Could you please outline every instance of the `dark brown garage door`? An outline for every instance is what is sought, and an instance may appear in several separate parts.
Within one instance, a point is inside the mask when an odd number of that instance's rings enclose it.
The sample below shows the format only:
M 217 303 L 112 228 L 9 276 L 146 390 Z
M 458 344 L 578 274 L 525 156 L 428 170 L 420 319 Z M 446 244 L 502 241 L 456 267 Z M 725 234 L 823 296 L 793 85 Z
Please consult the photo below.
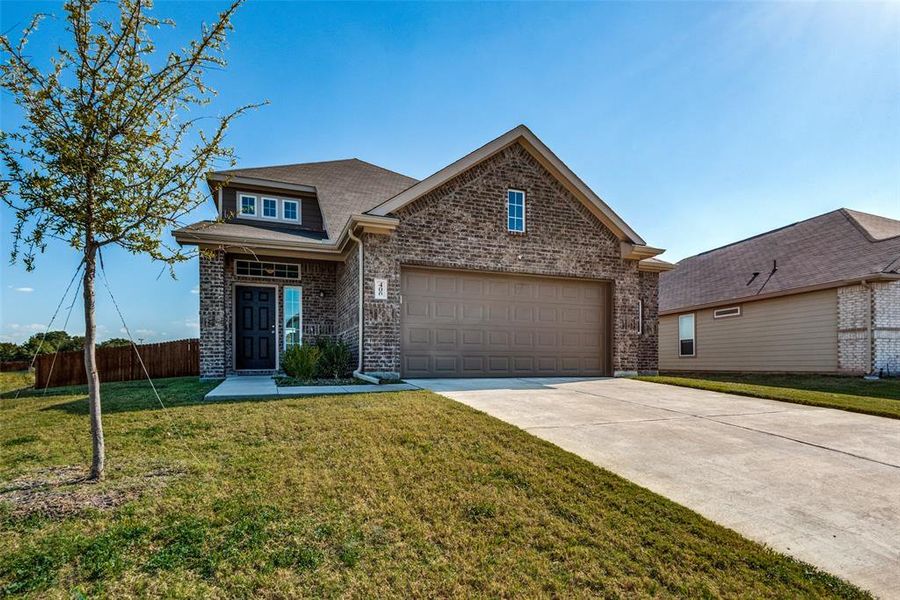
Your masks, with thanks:
M 402 375 L 406 377 L 483 377 L 608 375 L 609 284 L 593 281 L 412 268 L 402 268 L 402 284 L 401 353 Z

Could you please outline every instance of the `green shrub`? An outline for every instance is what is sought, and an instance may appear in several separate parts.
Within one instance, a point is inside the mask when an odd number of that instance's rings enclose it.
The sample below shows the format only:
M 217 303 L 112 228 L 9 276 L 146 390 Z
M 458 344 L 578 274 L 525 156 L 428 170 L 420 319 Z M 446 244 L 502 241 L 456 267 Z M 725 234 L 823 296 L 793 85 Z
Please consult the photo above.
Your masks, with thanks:
M 350 376 L 352 369 L 352 358 L 350 350 L 347 344 L 341 341 L 335 341 L 330 338 L 323 337 L 317 340 L 317 346 L 320 351 L 320 356 L 318 370 L 319 377 L 337 379 Z
M 294 378 L 305 380 L 313 379 L 317 374 L 321 351 L 316 345 L 307 344 L 303 344 L 298 346 L 294 346 L 285 351 L 282 356 L 281 365 L 286 374 Z

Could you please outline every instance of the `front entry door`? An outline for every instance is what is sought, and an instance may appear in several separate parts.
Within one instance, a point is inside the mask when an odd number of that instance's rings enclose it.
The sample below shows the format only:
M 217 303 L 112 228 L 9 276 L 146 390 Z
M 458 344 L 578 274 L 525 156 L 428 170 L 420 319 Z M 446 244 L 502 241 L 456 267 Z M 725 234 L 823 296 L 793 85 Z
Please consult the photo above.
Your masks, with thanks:
M 237 370 L 267 370 L 276 368 L 276 292 L 274 287 L 244 286 L 236 286 L 235 291 L 236 300 L 235 313 L 235 353 Z

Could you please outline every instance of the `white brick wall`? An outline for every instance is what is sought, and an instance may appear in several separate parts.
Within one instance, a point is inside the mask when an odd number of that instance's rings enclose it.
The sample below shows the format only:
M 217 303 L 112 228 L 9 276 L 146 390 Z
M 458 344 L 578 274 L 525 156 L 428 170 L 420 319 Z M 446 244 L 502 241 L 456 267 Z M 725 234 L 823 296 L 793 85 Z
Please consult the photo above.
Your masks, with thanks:
M 846 372 L 867 373 L 873 371 L 881 371 L 886 375 L 900 375 L 900 281 L 872 283 L 868 286 L 858 285 L 838 289 L 838 339 L 839 369 Z
M 869 362 L 870 352 L 870 342 L 867 322 L 869 315 L 870 294 L 869 289 L 861 285 L 842 287 L 837 290 L 838 314 L 838 369 L 845 372 L 866 373 L 870 370 Z
M 900 281 L 895 282 L 885 282 L 873 284 L 873 305 L 874 309 L 873 322 L 874 370 L 879 371 L 883 370 L 886 375 L 900 375 Z

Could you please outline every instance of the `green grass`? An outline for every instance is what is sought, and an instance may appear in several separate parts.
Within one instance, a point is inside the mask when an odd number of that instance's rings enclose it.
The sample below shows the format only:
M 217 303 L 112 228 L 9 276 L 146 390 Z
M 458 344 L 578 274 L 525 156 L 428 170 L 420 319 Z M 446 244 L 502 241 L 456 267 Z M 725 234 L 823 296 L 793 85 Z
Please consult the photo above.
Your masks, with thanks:
M 48 597 L 297 597 L 626 597 L 855 598 L 867 595 L 839 579 L 752 542 L 684 508 L 509 425 L 437 395 L 422 391 L 237 402 L 205 403 L 201 398 L 212 385 L 185 378 L 157 382 L 168 411 L 161 410 L 144 382 L 114 383 L 103 386 L 108 465 L 107 487 L 165 465 L 185 472 L 167 485 L 110 510 L 93 510 L 71 518 L 21 517 L 0 509 L 0 593 Z M 89 463 L 87 403 L 80 388 L 0 400 L 0 480 L 8 480 L 47 467 Z
M 900 379 L 887 379 L 876 381 L 866 381 L 861 378 L 820 375 L 717 374 L 638 376 L 639 380 L 741 395 L 837 409 L 891 418 L 900 419 Z

